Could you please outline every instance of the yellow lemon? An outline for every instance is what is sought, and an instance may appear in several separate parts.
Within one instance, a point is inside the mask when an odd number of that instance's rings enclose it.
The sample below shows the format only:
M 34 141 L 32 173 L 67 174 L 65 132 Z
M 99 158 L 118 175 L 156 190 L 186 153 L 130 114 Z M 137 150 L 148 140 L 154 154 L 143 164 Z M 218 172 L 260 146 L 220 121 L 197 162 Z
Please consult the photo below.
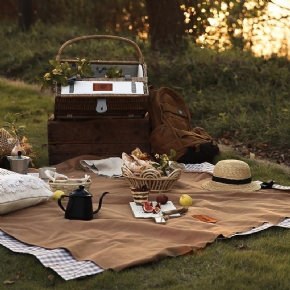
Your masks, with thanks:
M 193 203 L 193 199 L 188 195 L 185 194 L 181 196 L 179 200 L 180 205 L 183 206 L 192 206 Z
M 53 193 L 52 200 L 58 200 L 58 199 L 60 196 L 66 194 L 64 192 L 60 190 L 57 190 Z

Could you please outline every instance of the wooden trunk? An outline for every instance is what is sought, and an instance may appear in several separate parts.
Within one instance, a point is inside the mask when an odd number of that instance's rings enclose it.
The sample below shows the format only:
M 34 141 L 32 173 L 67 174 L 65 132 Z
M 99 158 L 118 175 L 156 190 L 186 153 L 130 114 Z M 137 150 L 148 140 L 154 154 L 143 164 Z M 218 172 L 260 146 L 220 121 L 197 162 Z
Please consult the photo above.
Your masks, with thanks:
M 150 131 L 149 118 L 137 118 L 131 119 L 127 118 L 119 119 L 115 118 L 111 119 L 107 118 L 91 120 L 64 120 L 60 121 L 52 120 L 48 120 L 48 145 L 49 165 L 55 165 L 69 159 L 83 155 L 96 155 L 104 158 L 113 157 L 121 157 L 122 152 L 129 153 L 137 147 L 141 149 L 144 152 L 150 153 L 150 146 L 149 139 Z

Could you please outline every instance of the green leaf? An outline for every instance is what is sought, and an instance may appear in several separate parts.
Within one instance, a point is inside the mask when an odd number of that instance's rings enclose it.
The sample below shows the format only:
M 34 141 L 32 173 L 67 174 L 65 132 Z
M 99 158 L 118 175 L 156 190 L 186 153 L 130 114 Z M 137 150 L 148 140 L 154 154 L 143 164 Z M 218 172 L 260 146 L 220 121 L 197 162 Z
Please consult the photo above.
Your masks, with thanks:
M 83 74 L 86 76 L 93 76 L 94 74 L 94 73 L 89 65 L 84 65 L 82 69 Z
M 49 63 L 53 66 L 55 67 L 60 66 L 60 62 L 55 60 L 49 60 Z
M 176 155 L 176 151 L 173 149 L 171 149 L 170 152 L 170 159 L 172 160 Z
M 74 68 L 72 69 L 69 71 L 68 70 L 67 77 L 69 78 L 73 77 L 74 75 L 75 77 L 78 72 L 79 71 L 75 68 Z
M 61 63 L 61 66 L 64 71 L 68 69 L 69 67 L 70 69 L 70 64 L 69 66 L 68 62 L 63 62 L 65 63 Z
M 64 86 L 65 86 L 69 85 L 67 84 L 67 80 L 65 76 L 61 75 L 56 75 L 54 79 L 57 83 L 59 83 Z

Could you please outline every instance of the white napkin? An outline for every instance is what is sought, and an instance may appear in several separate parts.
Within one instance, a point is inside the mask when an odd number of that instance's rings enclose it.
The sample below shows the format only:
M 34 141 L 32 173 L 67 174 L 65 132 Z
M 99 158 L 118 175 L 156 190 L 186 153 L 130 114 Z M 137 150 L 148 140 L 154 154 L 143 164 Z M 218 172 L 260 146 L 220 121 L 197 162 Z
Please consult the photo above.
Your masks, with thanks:
M 123 164 L 123 160 L 121 158 L 117 157 L 110 157 L 110 158 L 98 160 L 81 160 L 80 163 L 82 166 L 88 168 L 95 173 L 101 176 L 114 177 L 121 177 L 122 173 L 121 168 Z
M 45 170 L 45 174 L 48 178 L 49 179 L 55 183 L 83 183 L 87 182 L 90 178 L 90 175 L 85 174 L 85 177 L 83 178 L 69 178 L 68 176 L 61 174 L 58 173 L 54 171 L 49 170 Z M 57 178 L 61 178 L 59 177 L 63 178 L 61 180 L 57 180 Z

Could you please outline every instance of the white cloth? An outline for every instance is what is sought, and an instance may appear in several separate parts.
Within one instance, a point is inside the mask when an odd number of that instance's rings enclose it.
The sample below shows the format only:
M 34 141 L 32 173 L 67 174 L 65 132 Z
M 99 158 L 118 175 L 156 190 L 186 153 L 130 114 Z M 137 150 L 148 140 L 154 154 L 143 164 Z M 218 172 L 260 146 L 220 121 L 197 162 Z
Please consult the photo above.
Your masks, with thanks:
M 123 164 L 123 160 L 121 158 L 117 157 L 110 157 L 110 158 L 98 160 L 81 160 L 80 163 L 82 166 L 88 168 L 95 173 L 101 176 L 114 177 L 121 177 L 122 173 L 121 168 Z
M 192 164 L 185 164 L 184 172 L 206 172 L 212 174 L 214 169 L 214 165 L 210 163 L 206 162 L 202 163 Z

